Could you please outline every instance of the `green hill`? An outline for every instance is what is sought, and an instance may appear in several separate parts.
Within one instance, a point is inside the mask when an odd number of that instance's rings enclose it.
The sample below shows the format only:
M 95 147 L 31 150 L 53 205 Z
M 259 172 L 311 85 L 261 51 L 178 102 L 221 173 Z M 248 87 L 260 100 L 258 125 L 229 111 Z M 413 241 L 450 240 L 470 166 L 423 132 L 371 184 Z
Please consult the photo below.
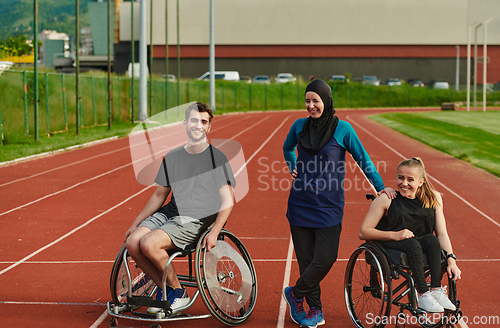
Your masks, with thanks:
M 0 0 L 0 40 L 4 40 L 11 36 L 22 35 L 26 35 L 31 39 L 33 32 L 34 0 Z M 75 0 L 38 0 L 38 13 L 39 31 L 46 29 L 57 30 L 55 31 L 66 33 L 72 38 L 75 34 Z M 80 27 L 89 26 L 88 8 L 87 3 L 96 0 L 80 0 Z

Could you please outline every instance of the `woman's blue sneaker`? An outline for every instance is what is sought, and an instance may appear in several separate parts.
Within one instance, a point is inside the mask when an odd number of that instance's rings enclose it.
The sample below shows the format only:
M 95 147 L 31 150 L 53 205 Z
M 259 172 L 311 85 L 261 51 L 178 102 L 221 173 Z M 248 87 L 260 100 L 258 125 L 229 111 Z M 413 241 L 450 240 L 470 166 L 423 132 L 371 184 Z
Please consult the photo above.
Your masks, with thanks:
M 306 314 L 303 307 L 303 299 L 299 299 L 301 300 L 296 299 L 292 292 L 293 287 L 286 287 L 283 291 L 283 296 L 290 308 L 290 315 L 293 322 L 297 324 L 300 324 L 302 320 L 306 318 Z
M 315 328 L 317 326 L 325 324 L 325 322 L 322 310 L 317 310 L 316 308 L 312 307 L 311 307 L 306 317 L 306 318 L 301 321 L 301 327 Z

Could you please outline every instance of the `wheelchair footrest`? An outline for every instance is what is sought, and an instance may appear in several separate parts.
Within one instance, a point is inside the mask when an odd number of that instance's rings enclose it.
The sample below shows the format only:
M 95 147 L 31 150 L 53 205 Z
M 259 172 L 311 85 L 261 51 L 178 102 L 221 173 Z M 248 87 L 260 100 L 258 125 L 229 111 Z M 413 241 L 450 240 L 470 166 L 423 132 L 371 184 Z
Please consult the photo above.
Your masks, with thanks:
M 166 309 L 170 309 L 170 302 L 167 300 L 163 301 L 151 299 L 153 298 L 146 296 L 133 296 L 131 297 L 127 297 L 127 304 L 131 306 L 141 306 L 154 307 Z

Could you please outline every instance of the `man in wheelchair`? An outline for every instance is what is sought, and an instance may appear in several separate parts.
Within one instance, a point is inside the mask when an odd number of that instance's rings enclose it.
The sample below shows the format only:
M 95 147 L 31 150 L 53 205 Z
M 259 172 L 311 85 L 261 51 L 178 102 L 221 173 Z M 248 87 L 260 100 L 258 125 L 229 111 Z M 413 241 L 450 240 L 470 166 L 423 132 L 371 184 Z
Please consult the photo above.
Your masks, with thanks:
M 447 272 L 450 278 L 456 280 L 461 278 L 461 272 L 456 264 L 456 260 L 447 231 L 443 209 L 443 203 L 441 195 L 434 189 L 428 180 L 423 162 L 420 158 L 413 158 L 402 161 L 399 165 L 397 172 L 397 197 L 391 201 L 384 193 L 376 198 L 371 205 L 360 228 L 359 237 L 363 240 L 379 240 L 384 247 L 406 252 L 410 268 L 412 270 L 418 294 L 418 307 L 427 312 L 442 312 L 446 309 L 455 312 L 456 308 L 446 295 L 446 288 L 441 287 L 441 248 L 447 253 Z M 424 272 L 424 251 L 427 254 L 431 280 L 429 291 Z
M 196 241 L 198 233 L 203 225 L 205 218 L 217 215 L 211 231 L 206 235 L 202 245 L 209 251 L 216 246 L 218 234 L 224 226 L 231 212 L 233 204 L 233 188 L 235 180 L 226 156 L 207 142 L 207 135 L 210 130 L 213 114 L 207 104 L 197 103 L 186 108 L 183 124 L 187 135 L 187 143 L 183 146 L 168 152 L 163 159 L 155 180 L 159 186 L 125 234 L 126 249 L 138 265 L 159 287 L 154 299 L 163 301 L 162 279 L 165 266 L 169 258 L 167 251 L 179 248 L 182 249 Z M 190 299 L 185 289 L 181 286 L 174 268 L 170 266 L 167 277 L 167 298 L 173 311 L 189 303 Z M 150 307 L 147 312 L 152 313 L 160 312 L 160 308 Z M 164 205 L 171 190 L 172 194 L 170 201 Z

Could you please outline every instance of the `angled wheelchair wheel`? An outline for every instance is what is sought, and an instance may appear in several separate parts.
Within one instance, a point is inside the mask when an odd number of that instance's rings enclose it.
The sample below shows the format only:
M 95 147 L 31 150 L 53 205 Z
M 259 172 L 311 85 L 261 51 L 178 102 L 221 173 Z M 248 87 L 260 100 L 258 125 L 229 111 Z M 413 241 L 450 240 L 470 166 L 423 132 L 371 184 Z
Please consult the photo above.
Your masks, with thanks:
M 125 245 L 124 243 L 118 254 L 113 265 L 110 280 L 110 287 L 112 299 L 115 305 L 121 305 L 126 304 L 129 288 L 129 280 L 131 282 L 132 294 L 135 296 L 141 296 L 150 294 L 155 285 L 153 281 L 137 266 L 135 262 L 127 252 L 125 262 L 123 256 L 126 251 Z M 129 279 L 126 267 L 128 267 L 130 274 L 130 280 Z
M 196 278 L 202 299 L 212 315 L 221 322 L 229 326 L 239 326 L 248 320 L 255 306 L 257 294 L 257 284 L 256 273 L 248 251 L 238 238 L 229 231 L 222 229 L 218 237 L 217 246 L 208 253 L 201 245 L 208 231 L 200 237 L 196 251 L 195 262 Z
M 356 327 L 361 328 L 384 327 L 386 320 L 389 316 L 391 308 L 392 296 L 391 281 L 387 261 L 384 255 L 373 245 L 366 243 L 358 247 L 351 256 L 347 264 L 344 282 L 344 288 L 346 304 L 350 318 Z

